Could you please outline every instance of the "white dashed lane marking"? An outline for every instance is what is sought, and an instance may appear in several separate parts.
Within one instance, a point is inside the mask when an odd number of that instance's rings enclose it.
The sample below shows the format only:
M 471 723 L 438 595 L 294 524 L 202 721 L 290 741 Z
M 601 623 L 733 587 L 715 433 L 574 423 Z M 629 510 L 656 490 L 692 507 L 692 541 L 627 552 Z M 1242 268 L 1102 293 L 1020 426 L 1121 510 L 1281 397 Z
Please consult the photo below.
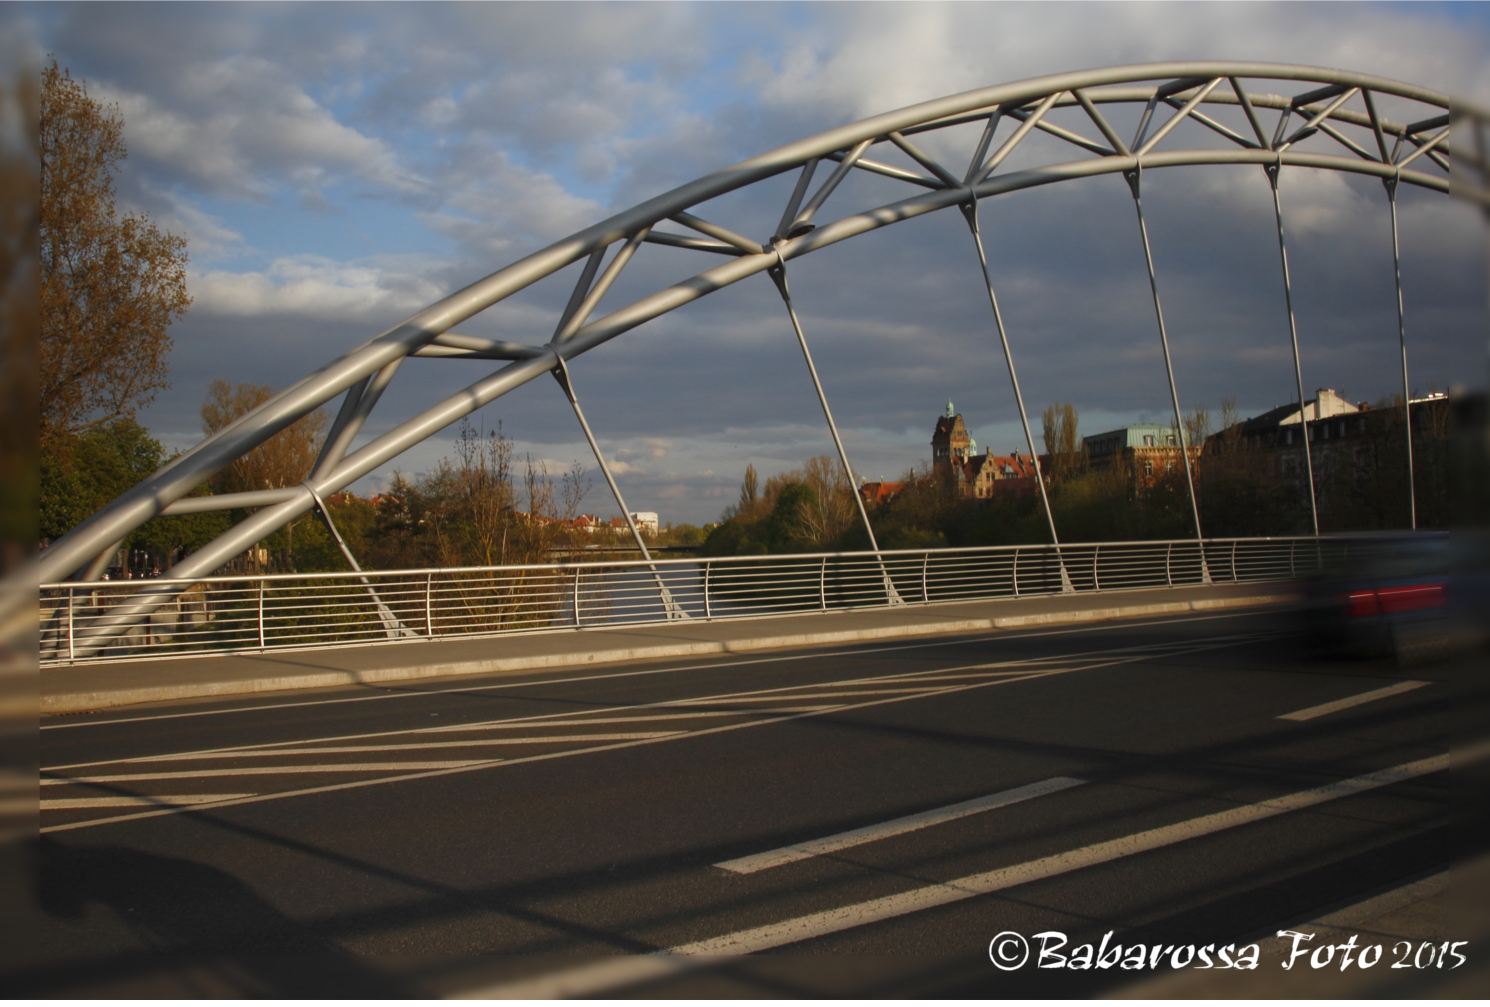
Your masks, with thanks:
M 757 953 L 991 893 L 1183 842 L 1448 769 L 1450 756 L 1442 754 L 1315 788 L 1233 808 L 1022 863 L 683 945 L 646 955 L 610 956 L 600 962 L 504 984 L 458 993 L 455 999 L 542 998 L 586 996 L 712 964 L 719 956 Z M 1472 757 L 1485 758 L 1487 746 L 1481 744 Z
M 1305 721 L 1417 689 L 1432 684 L 1431 682 L 1410 680 L 1393 685 L 1281 715 L 1278 719 L 1293 721 Z
M 1003 807 L 1079 785 L 1087 781 L 1066 777 L 1058 777 L 938 808 L 814 840 L 713 865 L 736 874 L 747 874 L 899 835 L 962 818 L 974 814 Z

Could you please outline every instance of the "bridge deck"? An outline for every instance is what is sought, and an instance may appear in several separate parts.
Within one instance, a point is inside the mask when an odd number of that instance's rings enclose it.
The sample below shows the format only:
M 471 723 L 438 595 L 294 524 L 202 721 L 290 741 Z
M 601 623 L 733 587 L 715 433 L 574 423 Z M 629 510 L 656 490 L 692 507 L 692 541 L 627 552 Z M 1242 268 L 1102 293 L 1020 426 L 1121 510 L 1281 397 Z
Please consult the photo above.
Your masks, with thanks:
M 105 663 L 44 669 L 40 683 L 41 713 L 58 714 L 161 701 L 403 681 L 470 674 L 485 674 L 790 647 L 840 644 L 937 634 L 1000 630 L 1184 612 L 1194 609 L 1280 603 L 1294 598 L 1291 585 L 1255 583 L 1009 599 L 857 611 L 841 611 L 746 620 L 684 622 L 605 629 L 548 632 L 497 638 L 467 638 L 395 643 L 339 649 Z

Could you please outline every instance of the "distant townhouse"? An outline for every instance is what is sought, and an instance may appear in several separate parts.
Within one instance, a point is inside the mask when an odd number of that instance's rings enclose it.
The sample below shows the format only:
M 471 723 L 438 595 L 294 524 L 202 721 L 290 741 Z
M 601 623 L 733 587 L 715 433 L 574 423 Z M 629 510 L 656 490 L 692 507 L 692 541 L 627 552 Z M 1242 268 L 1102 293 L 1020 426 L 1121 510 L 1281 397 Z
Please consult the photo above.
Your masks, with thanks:
M 1137 424 L 1085 437 L 1082 441 L 1088 466 L 1095 470 L 1107 470 L 1119 465 L 1128 466 L 1136 480 L 1144 484 L 1150 484 L 1173 468 L 1183 468 L 1176 428 L 1171 425 Z M 1192 462 L 1199 453 L 1199 447 L 1191 446 Z
M 1002 494 L 1021 494 L 1035 490 L 1036 469 L 1034 457 L 1013 452 L 1006 456 L 995 456 L 990 448 L 982 455 L 974 455 L 965 462 L 959 475 L 963 496 L 978 499 L 989 499 Z
M 1254 450 L 1263 451 L 1274 474 L 1302 488 L 1305 469 L 1305 440 L 1306 436 L 1318 493 L 1327 494 L 1329 477 L 1341 470 L 1360 472 L 1377 463 L 1383 449 L 1398 450 L 1402 434 L 1400 405 L 1394 408 L 1372 408 L 1367 402 L 1352 403 L 1331 389 L 1318 389 L 1314 398 L 1305 402 L 1302 412 L 1297 404 L 1283 405 L 1244 421 L 1231 431 L 1223 431 L 1207 439 L 1206 451 L 1220 450 L 1228 436 Z M 1446 427 L 1448 399 L 1442 392 L 1410 400 L 1409 406 L 1415 441 L 1436 431 L 1441 434 Z
M 1301 424 L 1306 416 L 1311 446 L 1366 433 L 1367 425 L 1363 414 L 1371 409 L 1367 403 L 1352 403 L 1331 389 L 1317 389 L 1315 398 L 1305 402 L 1302 411 L 1296 403 L 1279 406 L 1241 424 L 1240 437 L 1248 446 L 1279 454 L 1279 473 L 1292 476 L 1302 471 L 1305 429 Z

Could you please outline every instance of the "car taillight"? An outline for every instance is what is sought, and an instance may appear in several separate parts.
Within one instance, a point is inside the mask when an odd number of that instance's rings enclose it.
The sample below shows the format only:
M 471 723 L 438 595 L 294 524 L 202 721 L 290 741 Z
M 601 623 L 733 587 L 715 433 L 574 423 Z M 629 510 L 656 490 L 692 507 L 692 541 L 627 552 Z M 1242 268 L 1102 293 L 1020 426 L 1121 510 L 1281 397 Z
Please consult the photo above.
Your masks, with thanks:
M 1446 602 L 1445 584 L 1437 583 L 1377 588 L 1353 592 L 1343 596 L 1348 616 L 1358 618 L 1387 614 L 1395 614 L 1443 607 Z

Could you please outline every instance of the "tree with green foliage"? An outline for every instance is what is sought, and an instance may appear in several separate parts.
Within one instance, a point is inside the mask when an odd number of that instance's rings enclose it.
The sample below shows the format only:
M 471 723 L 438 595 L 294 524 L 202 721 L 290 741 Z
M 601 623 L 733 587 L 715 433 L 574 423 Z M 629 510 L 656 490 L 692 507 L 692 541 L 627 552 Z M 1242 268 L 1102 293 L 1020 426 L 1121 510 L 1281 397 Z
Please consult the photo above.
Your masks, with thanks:
M 168 460 L 162 445 L 135 421 L 123 418 L 90 427 L 78 434 L 55 439 L 40 463 L 40 533 L 46 539 L 58 538 L 112 500 L 157 470 Z M 228 516 L 218 511 L 201 514 L 154 518 L 132 533 L 123 543 L 123 548 L 144 550 L 152 557 L 150 565 L 167 566 L 177 554 L 205 545 L 228 527 Z M 209 491 L 204 485 L 191 495 L 203 495 Z
M 117 496 L 154 472 L 164 461 L 164 449 L 141 425 L 129 419 L 117 419 L 90 428 L 78 434 L 56 439 L 41 459 L 41 534 L 48 538 L 59 538 Z
M 772 476 L 761 487 L 753 465 L 747 466 L 738 503 L 725 511 L 720 523 L 709 532 L 701 551 L 706 555 L 742 555 L 839 549 L 858 525 L 852 489 L 837 462 L 825 455 L 809 459 L 802 468 Z

